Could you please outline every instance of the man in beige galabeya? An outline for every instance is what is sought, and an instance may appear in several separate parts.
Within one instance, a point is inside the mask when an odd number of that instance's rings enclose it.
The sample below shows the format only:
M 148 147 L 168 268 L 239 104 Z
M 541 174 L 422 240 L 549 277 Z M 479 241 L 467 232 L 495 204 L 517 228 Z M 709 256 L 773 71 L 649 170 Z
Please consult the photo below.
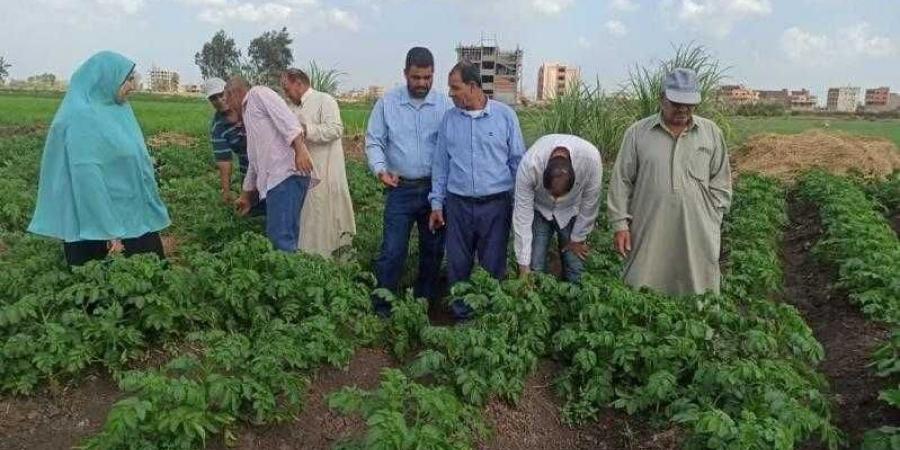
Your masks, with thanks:
M 308 75 L 299 69 L 288 69 L 281 77 L 282 86 L 289 105 L 297 116 L 305 131 L 306 141 L 316 169 L 316 176 L 321 180 L 320 185 L 310 191 L 306 197 L 301 220 L 298 250 L 331 258 L 336 250 L 350 245 L 356 230 L 352 203 L 347 180 L 342 142 L 343 127 L 338 104 L 332 96 L 312 88 Z
M 722 131 L 713 121 L 693 115 L 695 107 L 702 101 L 696 72 L 679 68 L 666 75 L 661 96 L 661 112 L 634 123 L 626 132 L 612 172 L 608 196 L 609 220 L 615 232 L 614 243 L 616 249 L 626 260 L 624 276 L 626 283 L 634 287 L 647 287 L 671 295 L 719 292 L 720 284 L 719 264 L 722 217 L 731 204 L 732 190 L 729 157 Z

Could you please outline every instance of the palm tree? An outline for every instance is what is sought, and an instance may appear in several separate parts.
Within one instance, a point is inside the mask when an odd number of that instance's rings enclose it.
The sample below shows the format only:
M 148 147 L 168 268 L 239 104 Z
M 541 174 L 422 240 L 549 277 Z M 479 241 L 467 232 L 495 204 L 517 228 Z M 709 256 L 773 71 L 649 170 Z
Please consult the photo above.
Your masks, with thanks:
M 315 61 L 311 61 L 309 65 L 309 69 L 308 73 L 312 88 L 318 91 L 327 93 L 331 95 L 336 95 L 340 85 L 340 77 L 347 74 L 333 68 L 325 68 L 318 65 Z

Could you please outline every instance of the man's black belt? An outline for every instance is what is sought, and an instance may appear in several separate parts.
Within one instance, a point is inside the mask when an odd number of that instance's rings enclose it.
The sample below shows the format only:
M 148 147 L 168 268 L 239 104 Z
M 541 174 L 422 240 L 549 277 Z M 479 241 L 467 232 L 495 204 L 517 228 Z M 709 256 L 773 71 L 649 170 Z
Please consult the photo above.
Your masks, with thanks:
M 399 177 L 398 186 L 403 187 L 422 187 L 431 186 L 431 177 L 417 178 L 409 178 Z
M 510 197 L 510 192 L 506 191 L 497 193 L 484 196 L 462 196 L 454 194 L 450 194 L 463 200 L 478 204 L 491 202 L 497 200 L 506 199 Z

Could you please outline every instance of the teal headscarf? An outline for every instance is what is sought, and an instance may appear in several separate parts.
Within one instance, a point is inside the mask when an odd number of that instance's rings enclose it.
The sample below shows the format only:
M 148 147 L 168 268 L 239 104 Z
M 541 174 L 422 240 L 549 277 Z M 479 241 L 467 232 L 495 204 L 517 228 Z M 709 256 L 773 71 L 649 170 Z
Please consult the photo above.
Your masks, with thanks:
M 94 55 L 81 65 L 71 77 L 69 88 L 52 122 L 46 141 L 41 165 L 38 197 L 35 212 L 28 230 L 33 233 L 58 238 L 68 242 L 88 240 L 106 240 L 139 237 L 149 232 L 161 230 L 170 224 L 168 213 L 160 198 L 144 137 L 130 105 L 117 103 L 116 96 L 121 86 L 133 71 L 135 64 L 121 54 L 105 51 Z

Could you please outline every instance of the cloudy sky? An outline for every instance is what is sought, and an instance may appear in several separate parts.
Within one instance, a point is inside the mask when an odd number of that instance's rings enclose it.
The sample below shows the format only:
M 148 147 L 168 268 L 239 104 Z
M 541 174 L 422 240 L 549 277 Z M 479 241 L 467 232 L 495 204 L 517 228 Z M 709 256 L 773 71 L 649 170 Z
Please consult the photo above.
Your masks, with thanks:
M 479 41 L 482 35 L 498 39 L 501 46 L 525 49 L 525 91 L 532 96 L 538 67 L 542 61 L 559 61 L 580 65 L 586 77 L 599 79 L 604 86 L 615 88 L 633 64 L 650 62 L 669 55 L 673 44 L 693 41 L 706 46 L 729 67 L 732 79 L 758 88 L 805 87 L 821 92 L 830 85 L 891 86 L 900 91 L 900 0 L 0 0 L 0 55 L 12 63 L 11 74 L 15 79 L 41 72 L 51 72 L 67 78 L 78 64 L 96 50 L 117 50 L 135 59 L 144 73 L 152 64 L 177 70 L 185 81 L 196 81 L 200 77 L 192 55 L 219 29 L 224 29 L 243 48 L 261 32 L 286 26 L 293 36 L 296 65 L 305 66 L 310 59 L 346 72 L 345 87 L 360 87 L 372 84 L 391 86 L 400 82 L 404 52 L 412 45 L 426 45 L 434 51 L 441 74 L 452 65 L 455 44 Z

